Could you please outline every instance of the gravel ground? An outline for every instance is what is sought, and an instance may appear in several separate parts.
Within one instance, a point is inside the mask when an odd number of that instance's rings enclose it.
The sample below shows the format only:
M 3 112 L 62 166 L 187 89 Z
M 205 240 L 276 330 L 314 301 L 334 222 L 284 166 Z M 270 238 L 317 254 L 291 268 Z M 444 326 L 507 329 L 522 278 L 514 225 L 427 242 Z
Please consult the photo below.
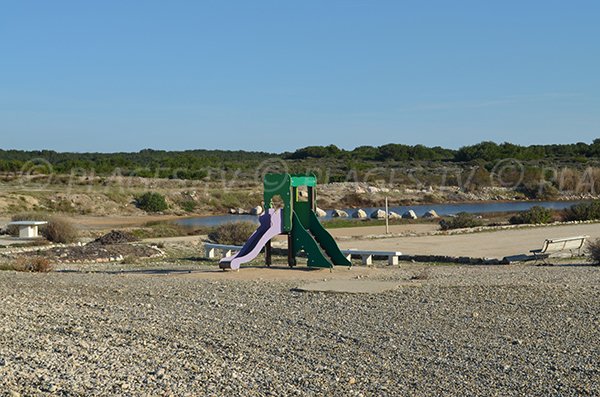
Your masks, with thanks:
M 0 271 L 0 392 L 10 396 L 61 395 L 167 395 L 296 396 L 312 395 L 413 395 L 418 396 L 463 395 L 600 395 L 600 268 L 580 266 L 541 267 L 521 266 L 471 267 L 402 265 L 397 269 L 379 272 L 375 278 L 405 281 L 416 276 L 420 285 L 374 295 L 303 293 L 292 291 L 301 281 L 206 279 L 201 274 L 154 276 L 136 274 L 72 273 L 29 274 Z

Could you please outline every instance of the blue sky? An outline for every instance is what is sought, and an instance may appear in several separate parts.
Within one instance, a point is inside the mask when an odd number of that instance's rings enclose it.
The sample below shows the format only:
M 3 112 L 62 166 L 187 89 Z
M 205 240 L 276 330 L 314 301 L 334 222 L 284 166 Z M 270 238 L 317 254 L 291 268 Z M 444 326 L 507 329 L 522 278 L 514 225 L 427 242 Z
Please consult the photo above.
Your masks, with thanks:
M 0 148 L 51 149 L 62 151 L 133 151 L 145 148 L 166 149 L 211 148 L 280 151 L 332 143 L 345 148 L 389 143 L 422 144 L 455 147 L 487 140 L 508 141 L 521 144 L 590 141 L 600 135 L 600 2 L 594 1 L 318 1 L 28 1 L 0 1 Z

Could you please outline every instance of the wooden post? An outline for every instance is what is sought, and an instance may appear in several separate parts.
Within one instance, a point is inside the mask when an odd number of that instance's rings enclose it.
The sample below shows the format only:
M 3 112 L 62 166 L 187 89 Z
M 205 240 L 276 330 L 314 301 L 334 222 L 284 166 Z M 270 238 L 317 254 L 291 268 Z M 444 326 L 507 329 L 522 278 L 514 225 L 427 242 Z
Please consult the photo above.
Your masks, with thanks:
M 385 218 L 386 234 L 389 234 L 389 217 L 388 198 L 386 195 L 385 200 Z

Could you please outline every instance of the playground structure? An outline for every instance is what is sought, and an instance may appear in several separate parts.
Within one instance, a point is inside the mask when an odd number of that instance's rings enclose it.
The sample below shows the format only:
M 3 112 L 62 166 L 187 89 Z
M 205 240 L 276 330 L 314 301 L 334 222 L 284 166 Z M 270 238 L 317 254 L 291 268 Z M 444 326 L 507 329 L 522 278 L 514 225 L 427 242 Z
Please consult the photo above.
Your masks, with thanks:
M 340 250 L 335 241 L 319 221 L 316 212 L 316 189 L 317 181 L 315 175 L 293 175 L 286 173 L 282 174 L 267 174 L 264 178 L 264 193 L 265 213 L 259 217 L 260 225 L 237 254 L 221 259 L 220 264 L 221 269 L 229 269 L 238 270 L 241 264 L 246 263 L 257 257 L 265 246 L 266 265 L 271 265 L 271 239 L 277 235 L 286 234 L 288 241 L 288 264 L 291 268 L 297 264 L 296 257 L 303 250 L 307 258 L 307 266 L 321 268 L 331 268 L 336 265 L 343 266 L 351 266 L 351 263 Z M 283 208 L 274 208 L 274 200 L 278 196 L 283 203 Z M 301 192 L 300 187 L 306 187 L 306 191 Z

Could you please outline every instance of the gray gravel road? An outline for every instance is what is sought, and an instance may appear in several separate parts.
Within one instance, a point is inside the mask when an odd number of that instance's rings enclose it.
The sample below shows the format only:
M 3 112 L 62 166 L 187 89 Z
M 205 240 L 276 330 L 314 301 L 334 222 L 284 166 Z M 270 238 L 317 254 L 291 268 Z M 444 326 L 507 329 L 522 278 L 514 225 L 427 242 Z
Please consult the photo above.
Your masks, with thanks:
M 587 267 L 477 267 L 437 266 L 421 274 L 419 266 L 408 265 L 383 273 L 386 280 L 404 280 L 419 273 L 422 287 L 407 287 L 377 295 L 302 293 L 291 290 L 300 282 L 253 280 L 207 280 L 200 277 L 122 275 L 95 273 L 20 274 L 0 271 L 0 392 L 10 396 L 61 395 L 118 395 L 147 396 L 164 395 L 293 396 L 336 395 L 342 396 L 525 395 L 551 396 L 600 395 L 600 269 Z

